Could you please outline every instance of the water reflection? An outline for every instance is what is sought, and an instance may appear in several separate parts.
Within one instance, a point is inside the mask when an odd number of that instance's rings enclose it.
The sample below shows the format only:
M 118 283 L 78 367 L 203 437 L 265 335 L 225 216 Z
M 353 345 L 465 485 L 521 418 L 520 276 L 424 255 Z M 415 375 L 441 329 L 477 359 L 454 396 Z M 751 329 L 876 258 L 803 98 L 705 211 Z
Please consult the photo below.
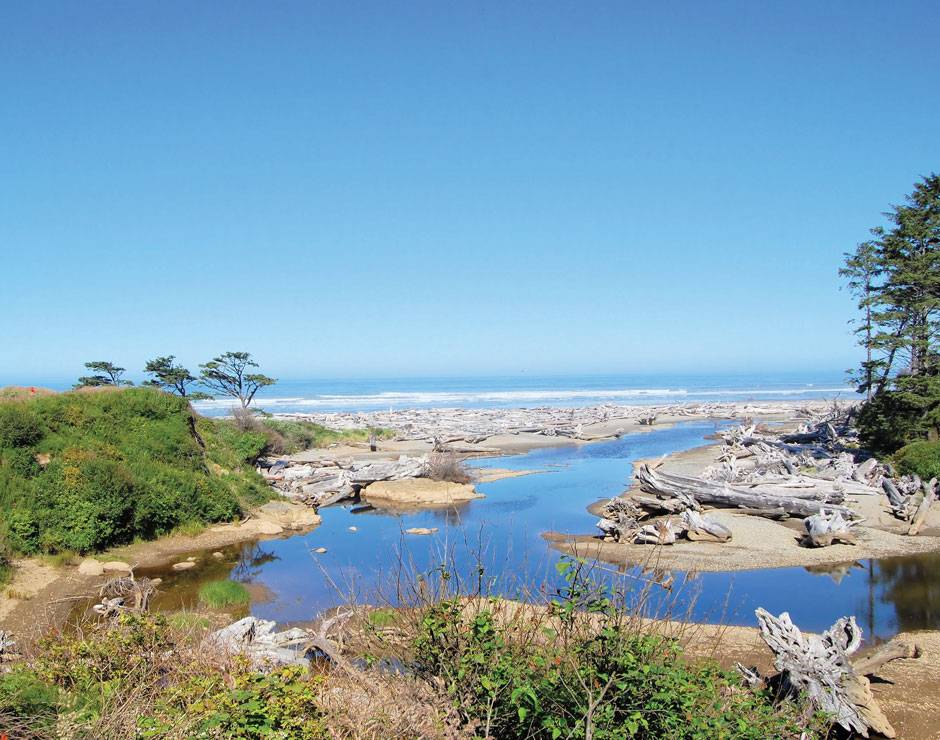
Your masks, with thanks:
M 929 628 L 937 628 L 940 624 L 940 552 L 922 555 L 883 559 L 874 562 L 872 580 L 879 593 L 878 598 L 893 606 L 898 631 Z

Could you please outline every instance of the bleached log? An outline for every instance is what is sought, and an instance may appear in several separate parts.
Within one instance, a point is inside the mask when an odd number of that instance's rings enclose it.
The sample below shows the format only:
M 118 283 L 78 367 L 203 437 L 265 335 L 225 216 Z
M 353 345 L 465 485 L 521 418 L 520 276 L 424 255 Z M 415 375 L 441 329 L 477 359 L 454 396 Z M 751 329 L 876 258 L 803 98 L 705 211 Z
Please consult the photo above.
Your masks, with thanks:
M 725 542 L 731 539 L 732 535 L 731 530 L 722 524 L 704 516 L 695 510 L 687 510 L 681 513 L 681 520 L 686 530 L 686 535 L 689 540 L 696 541 L 702 541 Z
M 648 465 L 642 465 L 637 473 L 637 477 L 643 490 L 650 492 L 676 496 L 684 494 L 691 497 L 701 504 L 711 504 L 734 508 L 741 506 L 759 509 L 772 509 L 781 508 L 791 515 L 804 517 L 819 513 L 825 509 L 841 512 L 844 517 L 855 519 L 859 516 L 847 507 L 831 503 L 827 500 L 816 500 L 791 496 L 778 495 L 761 490 L 739 488 L 723 484 L 716 484 L 693 477 L 650 470 Z
M 639 544 L 646 544 L 669 545 L 674 544 L 682 529 L 675 524 L 671 518 L 667 518 L 654 523 L 642 526 L 637 532 L 634 537 L 634 543 Z
M 872 730 L 891 738 L 897 736 L 871 692 L 868 679 L 853 667 L 848 659 L 861 645 L 861 632 L 853 617 L 840 619 L 828 630 L 819 635 L 805 635 L 794 625 L 786 611 L 777 618 L 759 607 L 756 611 L 762 637 L 773 653 L 775 666 L 780 673 L 779 691 L 783 695 L 795 698 L 802 694 L 818 709 L 830 715 L 836 723 L 846 730 L 867 737 Z
M 928 483 L 924 483 L 920 501 L 917 506 L 911 519 L 911 523 L 907 534 L 913 536 L 918 534 L 924 523 L 931 507 L 936 497 L 937 483 L 937 479 L 933 478 Z
M 841 514 L 837 512 L 824 511 L 807 518 L 803 522 L 806 534 L 803 540 L 804 545 L 815 547 L 826 547 L 837 541 L 852 545 L 856 544 L 856 538 L 851 529 L 854 523 L 843 518 Z

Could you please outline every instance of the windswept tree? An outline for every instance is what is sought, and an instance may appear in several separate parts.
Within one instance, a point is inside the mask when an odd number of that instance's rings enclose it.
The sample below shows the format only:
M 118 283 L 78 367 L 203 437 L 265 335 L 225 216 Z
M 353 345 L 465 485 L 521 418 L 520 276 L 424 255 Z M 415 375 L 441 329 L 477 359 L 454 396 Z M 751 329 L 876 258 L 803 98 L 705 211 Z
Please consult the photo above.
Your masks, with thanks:
M 200 366 L 201 370 L 200 379 L 201 384 L 218 394 L 231 397 L 238 400 L 243 408 L 247 408 L 260 388 L 274 384 L 276 380 L 259 373 L 251 372 L 250 369 L 259 367 L 247 352 L 233 352 L 229 351 Z
M 190 386 L 198 381 L 197 377 L 193 375 L 187 368 L 175 363 L 175 355 L 158 357 L 146 363 L 145 372 L 153 377 L 146 384 L 158 387 L 181 396 L 196 400 L 211 398 L 208 394 L 200 392 L 190 392 Z
M 860 416 L 860 427 L 866 442 L 878 452 L 892 452 L 907 441 L 940 434 L 940 175 L 931 174 L 917 183 L 903 205 L 894 206 L 886 215 L 889 224 L 871 230 L 872 239 L 859 245 L 854 253 L 846 256 L 845 267 L 840 271 L 857 298 L 863 317 L 857 332 L 867 355 L 856 378 L 869 399 Z
M 105 361 L 86 362 L 84 366 L 94 374 L 83 376 L 78 379 L 77 387 L 123 386 L 134 385 L 131 381 L 124 380 L 123 375 L 126 369 Z

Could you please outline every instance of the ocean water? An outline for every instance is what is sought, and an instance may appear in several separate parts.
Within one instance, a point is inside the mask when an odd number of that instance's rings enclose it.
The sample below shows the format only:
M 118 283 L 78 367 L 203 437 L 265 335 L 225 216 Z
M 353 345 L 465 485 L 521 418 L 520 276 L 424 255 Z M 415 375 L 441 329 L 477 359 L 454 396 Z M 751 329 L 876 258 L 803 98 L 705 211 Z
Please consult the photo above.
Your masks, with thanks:
M 373 411 L 403 408 L 561 407 L 613 404 L 621 405 L 702 402 L 844 399 L 858 397 L 839 372 L 823 373 L 593 375 L 462 377 L 283 380 L 258 392 L 253 406 L 272 413 L 304 413 L 346 411 Z M 227 414 L 232 406 L 231 398 L 194 403 L 198 411 L 207 415 Z

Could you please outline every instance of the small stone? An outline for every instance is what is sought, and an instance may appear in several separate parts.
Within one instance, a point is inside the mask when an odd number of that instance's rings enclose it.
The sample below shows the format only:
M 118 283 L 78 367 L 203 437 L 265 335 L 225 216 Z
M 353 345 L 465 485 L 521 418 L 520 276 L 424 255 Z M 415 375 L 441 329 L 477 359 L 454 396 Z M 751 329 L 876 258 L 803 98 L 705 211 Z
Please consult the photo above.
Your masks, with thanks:
M 319 547 L 315 549 L 312 551 L 319 554 L 327 553 L 327 548 L 323 547 Z
M 224 559 L 224 554 L 221 552 L 212 552 L 212 557 L 218 560 L 220 560 Z
M 190 569 L 195 567 L 195 562 L 189 561 L 184 561 L 173 564 L 172 569 L 175 571 L 182 571 Z
M 93 558 L 89 558 L 82 561 L 78 568 L 78 572 L 83 575 L 96 576 L 100 576 L 105 572 L 102 563 Z
M 163 581 L 163 579 L 158 577 L 156 578 L 151 579 L 151 585 L 156 586 L 160 585 Z
M 351 526 L 347 529 L 351 532 L 357 532 L 358 530 L 359 529 L 355 526 Z
M 126 563 L 121 561 L 109 561 L 102 564 L 103 570 L 109 572 L 130 572 L 131 570 L 130 566 Z
M 194 562 L 198 559 L 197 558 L 193 556 L 191 556 L 187 558 L 187 561 Z
M 414 527 L 416 528 L 410 528 L 405 530 L 405 533 L 415 535 L 430 535 L 435 533 L 439 530 L 436 528 Z

